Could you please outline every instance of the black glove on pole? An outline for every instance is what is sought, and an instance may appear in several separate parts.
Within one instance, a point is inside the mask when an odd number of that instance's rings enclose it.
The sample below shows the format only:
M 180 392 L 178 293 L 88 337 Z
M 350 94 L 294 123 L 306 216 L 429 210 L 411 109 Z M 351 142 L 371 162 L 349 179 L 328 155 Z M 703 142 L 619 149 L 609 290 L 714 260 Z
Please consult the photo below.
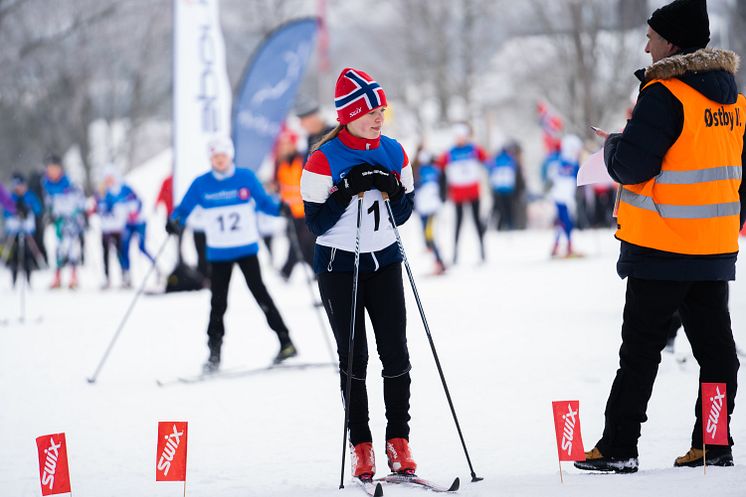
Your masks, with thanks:
M 390 199 L 395 201 L 399 199 L 405 190 L 399 179 L 392 171 L 388 170 L 381 166 L 375 166 L 370 169 L 373 175 L 373 186 L 380 191 L 386 193 Z
M 354 167 L 342 178 L 335 185 L 335 191 L 333 191 L 331 196 L 335 198 L 341 205 L 347 206 L 350 202 L 353 196 L 367 191 L 374 188 L 373 181 L 372 167 L 366 164 L 362 164 Z

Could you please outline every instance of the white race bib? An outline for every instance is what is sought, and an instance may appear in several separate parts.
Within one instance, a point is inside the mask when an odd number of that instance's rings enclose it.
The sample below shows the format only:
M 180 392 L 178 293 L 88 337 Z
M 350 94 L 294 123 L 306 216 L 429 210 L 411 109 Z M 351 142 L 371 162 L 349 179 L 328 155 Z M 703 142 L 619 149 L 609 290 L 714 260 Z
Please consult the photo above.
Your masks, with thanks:
M 435 213 L 440 209 L 442 202 L 440 195 L 440 189 L 437 183 L 432 182 L 423 185 L 417 189 L 415 197 L 415 209 L 419 215 L 430 215 Z
M 258 241 L 258 236 L 255 210 L 253 203 L 247 203 L 204 209 L 201 216 L 201 223 L 205 231 L 208 246 L 214 248 L 229 248 L 249 245 Z
M 466 186 L 481 182 L 482 163 L 475 159 L 463 159 L 451 163 L 446 166 L 446 174 L 447 184 L 451 186 Z
M 387 209 L 379 190 L 371 190 L 364 193 L 360 241 L 360 251 L 364 253 L 379 251 L 396 242 L 396 237 L 389 221 Z M 341 217 L 334 226 L 325 233 L 317 238 L 317 244 L 336 248 L 354 253 L 356 234 L 358 201 L 355 195 Z

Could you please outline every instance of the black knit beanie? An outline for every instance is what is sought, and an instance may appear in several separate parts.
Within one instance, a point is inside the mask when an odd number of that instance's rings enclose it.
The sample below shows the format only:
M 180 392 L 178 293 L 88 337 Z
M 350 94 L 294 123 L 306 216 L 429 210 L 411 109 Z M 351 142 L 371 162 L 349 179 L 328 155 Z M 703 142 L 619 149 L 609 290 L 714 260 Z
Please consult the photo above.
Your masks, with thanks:
M 682 49 L 696 49 L 705 48 L 710 40 L 709 21 L 706 0 L 676 0 L 671 3 L 656 10 L 648 21 L 649 26 L 666 40 Z

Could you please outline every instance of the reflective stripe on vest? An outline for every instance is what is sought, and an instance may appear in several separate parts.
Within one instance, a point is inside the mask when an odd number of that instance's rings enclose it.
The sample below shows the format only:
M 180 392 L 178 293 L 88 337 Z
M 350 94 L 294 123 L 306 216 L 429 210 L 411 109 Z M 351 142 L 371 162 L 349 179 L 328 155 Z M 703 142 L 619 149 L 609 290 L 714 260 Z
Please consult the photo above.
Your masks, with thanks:
M 655 212 L 663 218 L 672 219 L 704 219 L 736 215 L 740 215 L 740 202 L 734 202 L 717 204 L 699 205 L 684 205 L 656 204 L 651 197 L 634 193 L 623 188 L 621 198 L 622 201 L 639 208 Z
M 694 255 L 705 255 L 737 252 L 740 206 L 738 191 L 742 177 L 741 157 L 746 116 L 746 99 L 740 94 L 735 104 L 723 105 L 710 100 L 678 79 L 650 81 L 646 86 L 655 83 L 663 84 L 682 104 L 684 115 L 682 130 L 678 138 L 664 156 L 660 174 L 646 182 L 634 185 L 624 185 L 620 198 L 617 237 L 632 244 L 669 252 Z

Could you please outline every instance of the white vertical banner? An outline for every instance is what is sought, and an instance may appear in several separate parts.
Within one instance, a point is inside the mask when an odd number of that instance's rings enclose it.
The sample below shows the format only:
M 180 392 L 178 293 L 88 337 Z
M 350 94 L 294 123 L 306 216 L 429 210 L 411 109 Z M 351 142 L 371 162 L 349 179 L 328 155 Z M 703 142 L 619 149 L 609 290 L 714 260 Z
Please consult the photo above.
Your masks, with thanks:
M 232 95 L 226 67 L 225 48 L 220 23 L 218 0 L 174 0 L 174 81 L 173 85 L 174 107 L 173 121 L 174 159 L 174 202 L 178 204 L 194 178 L 209 170 L 209 158 L 207 154 L 207 144 L 210 138 L 216 134 L 230 136 L 231 108 Z

